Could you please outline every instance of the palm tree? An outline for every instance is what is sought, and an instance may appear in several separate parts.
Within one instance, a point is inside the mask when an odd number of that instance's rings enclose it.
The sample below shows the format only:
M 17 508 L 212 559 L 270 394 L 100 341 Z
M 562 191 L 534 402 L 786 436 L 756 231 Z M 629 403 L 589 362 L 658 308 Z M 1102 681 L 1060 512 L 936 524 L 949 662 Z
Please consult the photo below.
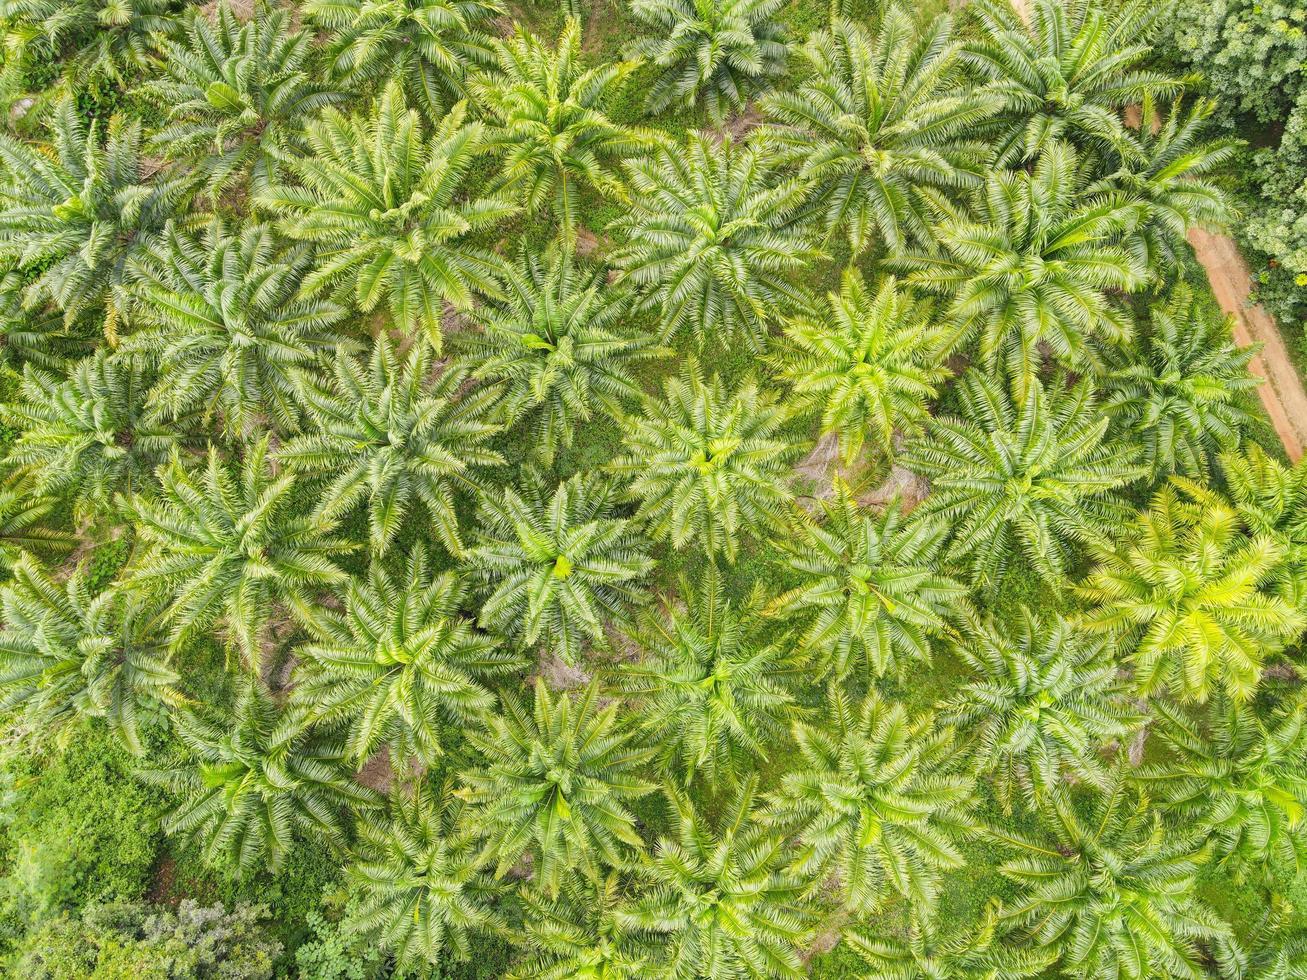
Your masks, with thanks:
M 666 953 L 666 939 L 635 928 L 628 915 L 630 889 L 640 876 L 608 871 L 600 877 L 575 876 L 565 881 L 557 897 L 551 899 L 534 889 L 524 889 L 522 899 L 525 915 L 524 929 L 530 954 L 508 971 L 507 980 L 574 980 L 578 978 L 604 978 L 608 980 L 631 980 L 660 975 Z
M 1163 118 L 1151 93 L 1142 98 L 1139 128 L 1102 168 L 1107 172 L 1089 188 L 1089 193 L 1116 193 L 1146 205 L 1146 220 L 1133 234 L 1130 248 L 1142 252 L 1150 269 L 1173 274 L 1183 269 L 1182 257 L 1186 233 L 1193 227 L 1225 227 L 1238 215 L 1227 194 L 1214 179 L 1237 152 L 1237 142 L 1230 139 L 1207 140 L 1203 138 L 1217 105 L 1210 99 L 1195 100 L 1185 110 L 1178 99 Z
M 374 552 L 385 553 L 418 500 L 425 506 L 440 540 L 454 555 L 464 550 L 455 505 L 455 491 L 486 488 L 476 471 L 481 467 L 503 465 L 504 457 L 487 444 L 502 428 L 496 417 L 496 391 L 483 386 L 465 392 L 466 372 L 446 367 L 432 383 L 432 358 L 429 345 L 415 344 L 402 359 L 384 334 L 376 339 L 366 364 L 343 346 L 338 347 L 330 375 L 302 369 L 293 378 L 309 431 L 286 441 L 277 456 L 293 472 L 332 477 L 319 498 L 318 514 L 324 521 L 335 521 L 366 499 L 370 544 Z
M 178 712 L 171 721 L 189 757 L 173 768 L 145 770 L 141 775 L 182 797 L 172 812 L 162 822 L 164 832 L 194 840 L 207 863 L 232 865 L 245 874 L 265 864 L 274 871 L 281 865 L 298 832 L 308 835 L 311 844 L 321 841 L 343 846 L 346 836 L 345 808 L 362 810 L 378 806 L 381 800 L 373 791 L 355 782 L 341 763 L 342 747 L 338 741 L 303 727 L 297 713 L 282 710 L 257 679 L 246 681 L 222 724 L 215 724 L 190 711 Z
M 1105 441 L 1108 420 L 1095 406 L 1092 388 L 1084 381 L 1067 390 L 1056 382 L 1052 392 L 1031 378 L 1021 401 L 1014 402 L 1000 384 L 974 370 L 962 378 L 959 415 L 934 419 L 925 438 L 910 446 L 904 464 L 932 481 L 932 491 L 918 510 L 924 516 L 937 516 L 953 527 L 946 557 L 965 565 L 974 586 L 998 581 L 1018 554 L 1051 586 L 1060 586 L 1074 558 L 1072 542 L 1103 544 L 1130 519 L 1134 511 L 1113 492 L 1144 475 L 1145 470 L 1134 463 L 1136 451 L 1127 445 Z
M 139 708 L 174 700 L 174 686 L 180 679 L 152 628 L 157 607 L 117 587 L 94 594 L 87 568 L 80 565 L 64 583 L 57 582 L 40 562 L 25 553 L 12 567 L 12 578 L 0 588 L 0 603 L 4 624 L 0 637 L 0 711 L 21 710 L 21 719 L 35 731 L 49 730 L 76 717 L 103 717 L 119 740 L 135 754 L 144 751 L 139 736 Z
M 505 488 L 482 496 L 479 542 L 467 552 L 466 561 L 488 594 L 481 608 L 480 622 L 527 647 L 541 641 L 567 663 L 576 663 L 586 642 L 606 647 L 605 621 L 624 621 L 629 607 L 643 599 L 642 580 L 655 565 L 645 549 L 647 544 L 630 520 L 616 516 L 617 490 L 610 482 L 576 475 L 547 494 L 543 487 Z
M 490 22 L 503 11 L 493 0 L 307 0 L 302 13 L 312 23 L 328 32 L 326 46 L 335 76 L 368 95 L 392 79 L 399 81 L 409 104 L 419 109 L 428 120 L 437 121 L 453 104 L 468 97 L 470 77 L 493 62 Z
M 672 832 L 660 838 L 648 867 L 651 889 L 623 919 L 653 935 L 666 936 L 670 946 L 669 961 L 661 975 L 678 980 L 705 977 L 802 977 L 801 953 L 811 938 L 811 911 L 802 899 L 808 883 L 786 867 L 785 838 L 756 821 L 753 809 L 758 784 L 756 773 L 743 780 L 733 795 L 711 811 L 697 810 L 691 799 L 670 786 L 665 789 L 671 806 Z
M 59 501 L 34 489 L 32 476 L 29 472 L 9 470 L 0 479 L 0 571 L 7 572 L 26 552 L 46 560 L 66 554 L 75 544 L 75 537 L 63 529 L 50 526 L 47 522 Z
M 800 647 L 815 660 L 821 674 L 845 680 L 852 674 L 857 660 L 863 663 L 868 676 L 882 676 L 891 670 L 930 662 L 932 640 L 939 638 L 959 611 L 967 589 L 954 579 L 936 571 L 944 544 L 945 527 L 930 520 L 905 521 L 896 502 L 880 513 L 860 508 L 850 486 L 836 476 L 832 498 L 819 500 L 820 516 L 798 515 L 787 533 L 774 541 L 788 572 L 798 577 L 801 583 L 771 601 L 766 613 L 801 624 Z
M 1303 614 L 1268 588 L 1285 560 L 1285 546 L 1270 535 L 1248 530 L 1235 508 L 1215 491 L 1183 478 L 1175 477 L 1154 496 L 1150 509 L 1141 513 L 1115 549 L 1098 548 L 1097 563 L 1079 589 L 1082 597 L 1094 604 L 1081 618 L 1088 629 L 1117 635 L 1129 655 L 1137 688 L 1146 695 L 1165 689 L 1182 700 L 1204 701 L 1214 686 L 1244 700 L 1257 688 L 1263 660 L 1293 639 L 1307 622 Z
M 565 881 L 578 873 L 592 874 L 601 866 L 618 867 L 644 846 L 627 803 L 653 792 L 655 786 L 638 777 L 639 768 L 654 754 L 618 724 L 616 703 L 600 708 L 599 687 L 593 682 L 577 695 L 553 694 L 537 678 L 531 707 L 507 692 L 501 698 L 503 713 L 486 717 L 484 729 L 469 729 L 465 737 L 484 756 L 484 763 L 461 775 L 466 787 L 461 791 L 471 805 L 467 820 L 485 840 L 486 853 L 495 863 L 498 878 L 529 854 L 533 882 L 549 896 L 556 896 Z
M 358 902 L 345 922 L 346 931 L 370 938 L 393 956 L 395 968 L 403 975 L 439 966 L 451 958 L 466 960 L 471 956 L 470 937 L 501 928 L 492 904 L 496 890 L 484 875 L 474 836 L 460 821 L 463 804 L 447 789 L 435 798 L 419 783 L 413 791 L 392 793 L 387 815 L 362 813 L 357 825 L 358 840 L 345 871 Z
M 141 154 L 141 121 L 115 116 L 108 123 L 105 142 L 101 142 L 98 124 L 85 125 L 72 98 L 62 101 L 50 121 L 51 146 L 31 146 L 0 133 L 0 264 L 20 271 L 27 281 L 23 298 L 28 309 L 38 309 L 50 301 L 63 311 L 68 325 L 84 312 L 104 316 L 106 336 L 114 340 L 119 320 L 129 314 L 128 269 L 172 216 L 181 210 L 190 187 L 186 177 L 165 172 L 147 178 Z
M 797 410 L 819 415 L 822 436 L 837 435 L 844 463 L 851 466 L 869 434 L 880 455 L 892 456 L 894 438 L 918 434 L 929 417 L 929 406 L 949 372 L 943 365 L 943 328 L 932 319 L 931 311 L 889 276 L 880 282 L 873 297 L 859 271 L 851 266 L 843 275 L 839 294 L 829 292 L 825 306 L 789 317 L 784 324 L 785 343 L 774 354 L 780 380 L 789 384 Z
M 944 935 L 914 912 L 910 912 L 910 925 L 906 936 L 881 926 L 878 932 L 846 931 L 840 941 L 864 961 L 878 980 L 1010 980 L 1044 976 L 1057 959 L 1056 951 L 1019 948 L 1001 938 L 998 926 L 1001 906 L 993 899 L 977 924 L 963 926 Z
M 784 829 L 797 843 L 792 867 L 811 881 L 834 880 L 845 908 L 858 914 L 876 914 L 894 894 L 904 898 L 924 917 L 932 916 L 937 904 L 940 872 L 962 868 L 964 858 L 956 846 L 972 826 L 967 813 L 972 801 L 972 781 L 960 771 L 953 730 L 937 726 L 931 715 L 910 716 L 902 705 L 883 699 L 873 687 L 858 706 L 852 705 L 840 690 L 832 688 L 828 696 L 829 717 L 821 724 L 795 723 L 793 733 L 800 758 L 795 766 L 781 776 L 779 788 L 770 798 L 765 821 Z
M 1252 420 L 1247 405 L 1260 380 L 1249 373 L 1249 364 L 1258 349 L 1240 347 L 1231 339 L 1229 321 L 1218 321 L 1203 308 L 1187 285 L 1177 285 L 1168 299 L 1153 305 L 1150 315 L 1150 332 L 1142 349 L 1123 354 L 1105 380 L 1104 408 L 1122 434 L 1128 433 L 1144 442 L 1144 462 L 1151 467 L 1154 479 L 1177 472 L 1200 476 L 1206 473 L 1212 453 L 1237 447 L 1243 429 Z
M 1166 827 L 1147 799 L 1118 781 L 1110 789 L 1079 802 L 1063 788 L 1043 800 L 1038 807 L 1039 833 L 1031 836 L 1008 827 L 989 829 L 989 836 L 1018 855 L 1000 866 L 1000 872 L 1020 889 L 1019 898 L 1002 915 L 1008 926 L 1023 930 L 1034 947 L 1061 951 L 1061 969 L 1088 976 L 1109 976 L 1132 980 L 1161 976 L 1197 978 L 1209 975 L 1203 969 L 1199 943 L 1227 934 L 1229 927 L 1194 896 L 1197 875 L 1208 855 L 1188 835 Z
M 653 33 L 632 43 L 629 50 L 662 70 L 648 92 L 647 107 L 657 113 L 676 103 L 689 107 L 703 101 L 713 121 L 720 123 L 729 110 L 741 111 L 751 95 L 784 73 L 788 50 L 781 27 L 774 17 L 782 5 L 781 0 L 632 0 L 631 13 Z
M 760 594 L 742 603 L 731 602 L 714 565 L 695 583 L 684 580 L 678 593 L 685 609 L 668 606 L 648 613 L 633 638 L 643 654 L 638 662 L 621 665 L 620 682 L 624 694 L 636 698 L 638 724 L 650 743 L 659 746 L 663 771 L 678 774 L 687 786 L 698 776 L 713 785 L 738 782 L 739 774 L 750 772 L 756 760 L 767 756 L 767 744 L 786 731 L 798 710 L 785 681 L 796 672 L 793 664 L 787 663 L 783 646 L 766 636 L 766 622 L 759 616 Z
M 1113 293 L 1139 289 L 1148 279 L 1148 270 L 1138 253 L 1121 242 L 1146 216 L 1142 205 L 1118 194 L 1088 194 L 1087 170 L 1071 145 L 1055 140 L 1040 153 L 1031 171 L 993 171 L 973 197 L 973 208 L 965 211 L 939 201 L 943 219 L 932 228 L 941 248 L 894 258 L 890 265 L 907 272 L 907 283 L 948 298 L 945 316 L 960 339 L 978 334 L 981 363 L 992 372 L 1002 361 L 1011 379 L 1022 388 L 1047 355 L 1065 366 L 1078 369 L 1097 363 L 1093 341 L 1123 342 L 1133 329 L 1127 312 L 1115 303 Z
M 241 439 L 272 427 L 284 432 L 298 428 L 300 411 L 293 397 L 293 370 L 313 364 L 317 355 L 338 341 L 333 329 L 344 319 L 345 311 L 332 302 L 302 297 L 301 291 L 313 263 L 303 250 L 283 248 L 270 227 L 254 223 L 231 229 L 217 217 L 195 238 L 171 226 L 137 261 L 133 291 L 139 299 L 141 329 L 124 339 L 123 350 L 145 353 L 159 368 L 151 402 L 171 421 L 195 415 L 206 422 L 217 415 L 227 436 Z
M 70 325 L 59 311 L 46 302 L 29 309 L 24 304 L 25 276 L 20 272 L 11 270 L 0 274 L 0 365 L 16 371 L 29 364 L 50 371 L 66 371 L 69 364 L 89 352 L 92 338 L 84 323 Z
M 954 650 L 975 676 L 940 705 L 942 721 L 968 733 L 976 773 L 992 777 L 995 794 L 1005 813 L 1011 813 L 1015 802 L 1037 801 L 1066 781 L 1106 787 L 1111 773 L 1100 752 L 1112 743 L 1119 743 L 1144 721 L 1127 706 L 1109 641 L 1084 634 L 1061 616 L 1041 617 L 1023 605 L 1018 616 L 1002 623 L 971 616 Z
M 304 606 L 310 592 L 344 580 L 346 576 L 330 559 L 352 549 L 348 543 L 330 535 L 324 522 L 299 514 L 293 474 L 274 475 L 267 460 L 268 438 L 248 447 L 237 472 L 211 447 L 203 469 L 189 470 L 177 456 L 158 471 L 158 492 L 134 495 L 123 503 L 148 551 L 132 572 L 132 584 L 166 594 L 170 645 L 176 649 L 222 620 L 229 635 L 236 640 L 252 670 L 259 672 L 269 622 L 276 610 Z
M 788 466 L 800 449 L 784 432 L 789 413 L 750 379 L 728 390 L 716 375 L 706 382 L 692 359 L 681 375 L 665 380 L 662 400 L 648 402 L 643 416 L 630 418 L 625 438 L 626 453 L 613 463 L 619 473 L 632 475 L 629 493 L 641 502 L 637 517 L 644 522 L 655 540 L 668 540 L 679 550 L 694 542 L 711 558 L 722 552 L 731 563 L 737 557 L 741 534 L 783 530 L 793 492 L 787 487 Z
M 846 233 L 853 255 L 860 255 L 877 240 L 892 252 L 902 250 L 909 240 L 929 241 L 928 218 L 920 190 L 950 191 L 978 185 L 986 149 L 972 138 L 976 128 L 1002 105 L 995 94 L 965 84 L 959 74 L 962 45 L 952 37 L 952 18 L 940 15 L 919 31 L 912 15 L 893 2 L 882 12 L 875 35 L 859 24 L 837 16 L 827 30 L 814 32 L 802 50 L 811 73 L 794 91 L 773 93 L 760 100 L 764 112 L 774 123 L 758 135 L 814 183 L 815 203 L 827 236 Z
M 793 219 L 804 195 L 804 185 L 796 179 L 777 179 L 775 166 L 760 151 L 726 138 L 720 144 L 693 132 L 684 147 L 662 147 L 651 157 L 630 163 L 627 168 L 634 193 L 630 211 L 611 225 L 620 242 L 609 259 L 619 269 L 619 282 L 627 280 L 646 292 L 645 303 L 660 312 L 665 337 L 687 329 L 703 347 L 710 338 L 727 345 L 741 339 L 755 352 L 765 346 L 769 322 L 785 305 L 803 306 L 802 297 L 789 280 L 814 254 L 803 231 Z
M 1213 845 L 1218 856 L 1242 869 L 1250 866 L 1269 873 L 1269 866 L 1300 867 L 1307 861 L 1307 828 L 1302 819 L 1307 809 L 1307 714 L 1302 700 L 1291 700 L 1265 720 L 1250 706 L 1219 696 L 1211 700 L 1200 722 L 1162 701 L 1153 706 L 1159 720 L 1150 730 L 1163 740 L 1171 755 L 1166 764 L 1150 766 L 1139 775 L 1164 809 Z
M 480 331 L 462 334 L 462 362 L 470 366 L 474 378 L 494 383 L 510 423 L 526 422 L 534 455 L 548 466 L 560 450 L 571 446 L 577 430 L 597 416 L 621 419 L 624 403 L 637 402 L 644 396 L 639 377 L 633 369 L 643 360 L 666 355 L 665 349 L 651 347 L 651 338 L 627 325 L 631 297 L 627 291 L 608 286 L 600 272 L 585 272 L 568 254 L 554 251 L 544 263 L 524 249 L 517 269 L 506 285 L 507 298 L 501 303 L 486 303 L 472 312 Z
M 21 85 L 33 71 L 51 63 L 57 64 L 63 77 L 79 89 L 91 91 L 103 85 L 127 87 L 137 74 L 147 71 L 153 63 L 153 36 L 168 31 L 171 14 L 177 5 L 171 0 L 132 0 L 127 4 L 116 0 L 3 0 L 0 4 L 0 23 L 4 24 L 5 75 Z
M 421 330 L 439 353 L 442 341 L 442 303 L 466 310 L 475 290 L 495 297 L 508 265 L 491 250 L 469 240 L 469 236 L 490 229 L 516 210 L 501 197 L 467 195 L 468 170 L 483 146 L 484 130 L 480 123 L 466 123 L 464 103 L 454 106 L 427 140 L 417 112 L 407 107 L 402 89 L 392 81 L 368 115 L 345 116 L 332 107 L 308 125 L 305 137 L 311 155 L 291 160 L 288 165 L 304 186 L 273 186 L 258 201 L 283 217 L 282 228 L 290 237 L 318 246 L 316 268 L 301 287 L 306 294 L 329 288 L 342 299 L 349 295 L 360 310 L 369 314 L 383 304 L 397 330 Z
M 1220 460 L 1222 473 L 1232 501 L 1246 527 L 1255 535 L 1269 535 L 1283 550 L 1284 558 L 1276 572 L 1275 589 L 1287 601 L 1307 612 L 1307 462 L 1289 466 L 1272 457 L 1256 443 L 1248 442 L 1240 453 L 1225 453 Z
M 145 406 L 150 381 L 139 358 L 113 354 L 102 349 L 79 363 L 67 378 L 29 367 L 24 372 L 18 400 L 2 407 L 6 421 L 21 431 L 10 450 L 7 462 L 29 468 L 37 492 L 56 496 L 71 494 L 82 512 L 108 507 L 116 493 L 136 490 L 177 444 L 177 436 Z
M 311 36 L 304 31 L 291 29 L 287 10 L 262 10 L 254 19 L 242 24 L 226 0 L 221 0 L 214 21 L 194 6 L 184 20 L 184 37 L 159 39 L 165 60 L 163 77 L 147 82 L 141 88 L 167 112 L 168 123 L 150 139 L 151 149 L 171 160 L 181 160 L 198 170 L 209 193 L 215 197 L 232 186 L 259 193 L 282 180 L 286 160 L 304 150 L 300 134 L 304 119 L 344 97 L 315 75 Z
M 1123 146 L 1128 138 L 1118 110 L 1149 97 L 1178 94 L 1183 82 L 1144 67 L 1151 53 L 1148 40 L 1163 8 L 1138 0 L 1109 7 L 1090 0 L 1030 0 L 1028 24 L 1008 0 L 981 0 L 967 9 L 976 29 L 963 57 L 1004 101 L 996 158 L 1000 165 L 1034 158 L 1054 140 L 1069 139 L 1102 153 Z
M 523 201 L 529 213 L 546 204 L 561 227 L 567 244 L 574 238 L 583 189 L 589 186 L 608 197 L 626 197 L 616 163 L 650 146 L 650 136 L 612 122 L 606 113 L 637 66 L 637 62 L 614 62 L 587 71 L 582 64 L 580 23 L 569 17 L 553 50 L 520 28 L 512 38 L 495 46 L 497 71 L 474 86 L 477 100 L 487 115 L 490 127 L 487 146 L 504 154 L 492 189 L 510 192 Z
M 345 587 L 343 610 L 312 606 L 305 619 L 312 640 L 295 648 L 298 663 L 294 695 L 314 721 L 345 728 L 345 757 L 360 765 L 383 745 L 389 746 L 392 768 L 412 758 L 429 767 L 441 758 L 443 729 L 447 722 L 460 729 L 478 719 L 495 704 L 495 697 L 484 684 L 485 679 L 524 668 L 525 660 L 497 647 L 492 638 L 479 632 L 460 613 L 467 591 L 454 572 L 433 573 L 421 542 L 412 549 L 403 567 L 393 572 L 375 560 L 364 578 L 351 579 Z

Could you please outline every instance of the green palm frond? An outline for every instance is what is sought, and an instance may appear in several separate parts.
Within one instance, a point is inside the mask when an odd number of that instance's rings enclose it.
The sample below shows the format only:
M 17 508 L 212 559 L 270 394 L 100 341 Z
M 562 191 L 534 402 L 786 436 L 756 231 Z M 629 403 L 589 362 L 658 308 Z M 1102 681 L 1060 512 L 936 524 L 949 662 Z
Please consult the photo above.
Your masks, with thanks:
M 930 241 L 929 215 L 919 189 L 954 191 L 979 185 L 988 150 L 974 138 L 977 128 L 1003 105 L 995 92 L 966 84 L 960 76 L 962 44 L 953 38 L 951 17 L 939 16 L 919 31 L 912 15 L 892 1 L 882 13 L 875 33 L 854 22 L 837 17 L 827 30 L 814 32 L 802 50 L 811 73 L 795 91 L 770 94 L 760 104 L 772 124 L 759 131 L 758 138 L 813 181 L 813 208 L 829 237 L 845 234 L 855 257 L 878 242 L 893 252 L 902 250 L 909 241 Z
M 1108 420 L 1096 406 L 1092 388 L 1085 381 L 1068 390 L 1055 381 L 1051 391 L 1032 378 L 1021 401 L 1014 401 L 1000 384 L 973 370 L 962 379 L 959 415 L 934 419 L 925 436 L 910 446 L 904 464 L 932 481 L 932 489 L 917 513 L 942 519 L 950 529 L 947 557 L 965 566 L 974 586 L 996 583 L 1019 554 L 1049 585 L 1060 587 L 1073 564 L 1074 544 L 1104 544 L 1129 520 L 1134 511 L 1116 495 L 1119 489 L 1145 475 L 1132 447 L 1106 440 Z
M 461 730 L 496 704 L 485 680 L 526 667 L 526 660 L 500 647 L 459 613 L 467 590 L 454 572 L 433 573 L 423 545 L 414 546 L 402 568 L 392 571 L 374 560 L 366 577 L 352 580 L 345 587 L 343 611 L 316 606 L 305 619 L 311 640 L 294 648 L 299 661 L 293 697 L 311 718 L 344 729 L 346 756 L 358 766 L 384 745 L 389 747 L 392 768 L 399 768 L 412 758 L 431 766 L 443 755 L 442 740 L 446 724 Z
M 294 472 L 331 477 L 319 499 L 318 514 L 325 522 L 338 520 L 357 504 L 366 502 L 371 550 L 385 553 L 418 501 L 425 507 L 439 539 L 452 554 L 462 554 L 463 546 L 455 504 L 456 493 L 486 489 L 480 470 L 503 464 L 504 458 L 487 444 L 502 428 L 497 419 L 497 391 L 484 386 L 465 390 L 466 372 L 448 366 L 432 381 L 432 355 L 428 344 L 415 344 L 402 359 L 387 337 L 378 337 L 366 363 L 341 346 L 327 376 L 306 369 L 294 373 L 294 385 L 306 421 L 305 432 L 282 445 L 277 457 Z
M 593 874 L 603 867 L 619 867 L 644 848 L 628 803 L 652 792 L 656 787 L 639 777 L 640 770 L 653 754 L 618 723 L 616 703 L 601 707 L 598 686 L 592 683 L 576 695 L 551 693 L 538 678 L 531 705 L 505 693 L 501 713 L 487 718 L 485 729 L 469 729 L 466 737 L 485 759 L 481 765 L 462 774 L 464 796 L 469 802 L 468 823 L 485 842 L 486 851 L 500 878 L 529 854 L 534 883 L 551 897 L 558 895 L 565 880 L 579 874 Z
M 625 621 L 630 607 L 644 600 L 643 580 L 654 566 L 647 552 L 647 543 L 630 520 L 617 516 L 618 491 L 609 481 L 576 475 L 549 492 L 544 487 L 503 488 L 481 497 L 481 520 L 476 543 L 465 555 L 473 575 L 486 592 L 479 621 L 527 648 L 540 642 L 570 665 L 577 662 L 586 643 L 607 647 L 605 624 Z
M 4 625 L 0 633 L 0 711 L 19 711 L 24 723 L 47 730 L 77 717 L 103 718 L 118 738 L 134 753 L 143 753 L 139 730 L 139 709 L 173 701 L 180 677 L 157 631 L 158 605 L 115 586 L 97 594 L 91 592 L 88 571 L 81 566 L 64 582 L 56 582 L 38 560 L 24 554 L 12 568 L 12 579 L 0 588 L 0 604 Z
M 690 360 L 681 376 L 665 381 L 662 400 L 648 400 L 644 414 L 628 419 L 624 454 L 612 464 L 617 472 L 631 477 L 629 494 L 641 503 L 636 517 L 644 522 L 654 540 L 668 540 L 679 550 L 695 542 L 710 556 L 723 554 L 733 563 L 744 534 L 759 535 L 784 528 L 793 494 L 787 484 L 788 466 L 801 449 L 785 432 L 789 413 L 751 379 L 729 390 L 716 375 L 705 382 L 696 362 Z
M 948 621 L 959 614 L 967 589 L 954 579 L 936 570 L 944 553 L 945 526 L 935 520 L 905 520 L 896 502 L 881 512 L 861 509 L 849 485 L 837 476 L 832 497 L 821 501 L 819 515 L 798 515 L 784 536 L 773 540 L 787 570 L 799 578 L 801 583 L 771 601 L 766 614 L 799 624 L 801 648 L 814 660 L 820 674 L 847 681 L 860 660 L 867 677 L 903 672 L 931 662 L 932 643 L 946 633 Z

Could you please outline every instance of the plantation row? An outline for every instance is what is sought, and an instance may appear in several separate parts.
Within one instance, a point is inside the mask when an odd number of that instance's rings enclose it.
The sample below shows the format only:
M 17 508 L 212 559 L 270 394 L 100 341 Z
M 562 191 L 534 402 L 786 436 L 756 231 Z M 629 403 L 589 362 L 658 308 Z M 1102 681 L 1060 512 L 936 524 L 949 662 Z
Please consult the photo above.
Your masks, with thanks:
M 778 0 L 642 0 L 546 13 L 463 0 L 313 0 L 301 6 L 185 7 L 170 0 L 5 0 L 3 68 L 11 132 L 0 134 L 3 480 L 0 486 L 0 682 L 10 744 L 0 769 L 19 828 L 31 819 L 31 780 L 104 732 L 134 757 L 132 777 L 167 794 L 152 883 L 123 891 L 90 873 L 73 898 L 38 901 L 26 838 L 0 830 L 0 952 L 15 977 L 962 977 L 1307 978 L 1307 714 L 1296 657 L 1307 619 L 1307 465 L 1286 465 L 1257 413 L 1249 362 L 1191 270 L 1185 231 L 1235 221 L 1224 172 L 1237 146 L 1206 131 L 1216 105 L 1153 61 L 1160 4 L 1036 0 L 1029 25 L 1003 0 L 929 18 L 890 2 L 813 12 Z M 325 854 L 340 898 L 317 946 L 288 909 L 199 907 L 184 882 L 204 873 L 250 897 Z

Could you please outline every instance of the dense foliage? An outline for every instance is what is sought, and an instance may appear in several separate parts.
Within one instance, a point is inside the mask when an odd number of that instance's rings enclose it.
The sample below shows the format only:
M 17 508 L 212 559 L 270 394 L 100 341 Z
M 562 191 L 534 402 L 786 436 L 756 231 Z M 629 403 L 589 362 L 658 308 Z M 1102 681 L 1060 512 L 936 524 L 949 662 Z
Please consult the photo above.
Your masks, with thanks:
M 1307 715 L 1299 658 L 1307 616 L 1307 471 L 1267 443 L 1249 362 L 1190 270 L 1185 234 L 1237 218 L 1230 169 L 1242 151 L 1213 124 L 1234 114 L 1288 111 L 1307 44 L 1242 0 L 1208 13 L 1180 3 L 1187 55 L 1211 60 L 1209 81 L 1176 70 L 1154 48 L 1162 11 L 1144 2 L 978 0 L 948 12 L 883 0 L 574 0 L 556 7 L 475 0 L 225 0 L 205 7 L 166 0 L 0 0 L 0 718 L 0 973 L 33 978 L 771 978 L 1290 978 L 1307 976 Z M 1285 92 L 1239 69 L 1261 58 Z M 1295 157 L 1259 162 L 1288 180 Z

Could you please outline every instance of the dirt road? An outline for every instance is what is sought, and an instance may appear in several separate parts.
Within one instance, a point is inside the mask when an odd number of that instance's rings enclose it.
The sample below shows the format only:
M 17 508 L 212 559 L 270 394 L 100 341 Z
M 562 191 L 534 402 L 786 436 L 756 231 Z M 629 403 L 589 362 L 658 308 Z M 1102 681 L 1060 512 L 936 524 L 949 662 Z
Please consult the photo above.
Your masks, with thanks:
M 1241 345 L 1261 343 L 1263 350 L 1250 364 L 1251 371 L 1265 381 L 1257 390 L 1264 407 L 1289 457 L 1295 462 L 1302 457 L 1307 441 L 1307 393 L 1274 320 L 1260 304 L 1251 304 L 1251 275 L 1246 262 L 1232 239 L 1195 228 L 1187 235 L 1196 255 L 1206 273 L 1214 294 L 1223 311 L 1233 317 L 1235 341 Z

